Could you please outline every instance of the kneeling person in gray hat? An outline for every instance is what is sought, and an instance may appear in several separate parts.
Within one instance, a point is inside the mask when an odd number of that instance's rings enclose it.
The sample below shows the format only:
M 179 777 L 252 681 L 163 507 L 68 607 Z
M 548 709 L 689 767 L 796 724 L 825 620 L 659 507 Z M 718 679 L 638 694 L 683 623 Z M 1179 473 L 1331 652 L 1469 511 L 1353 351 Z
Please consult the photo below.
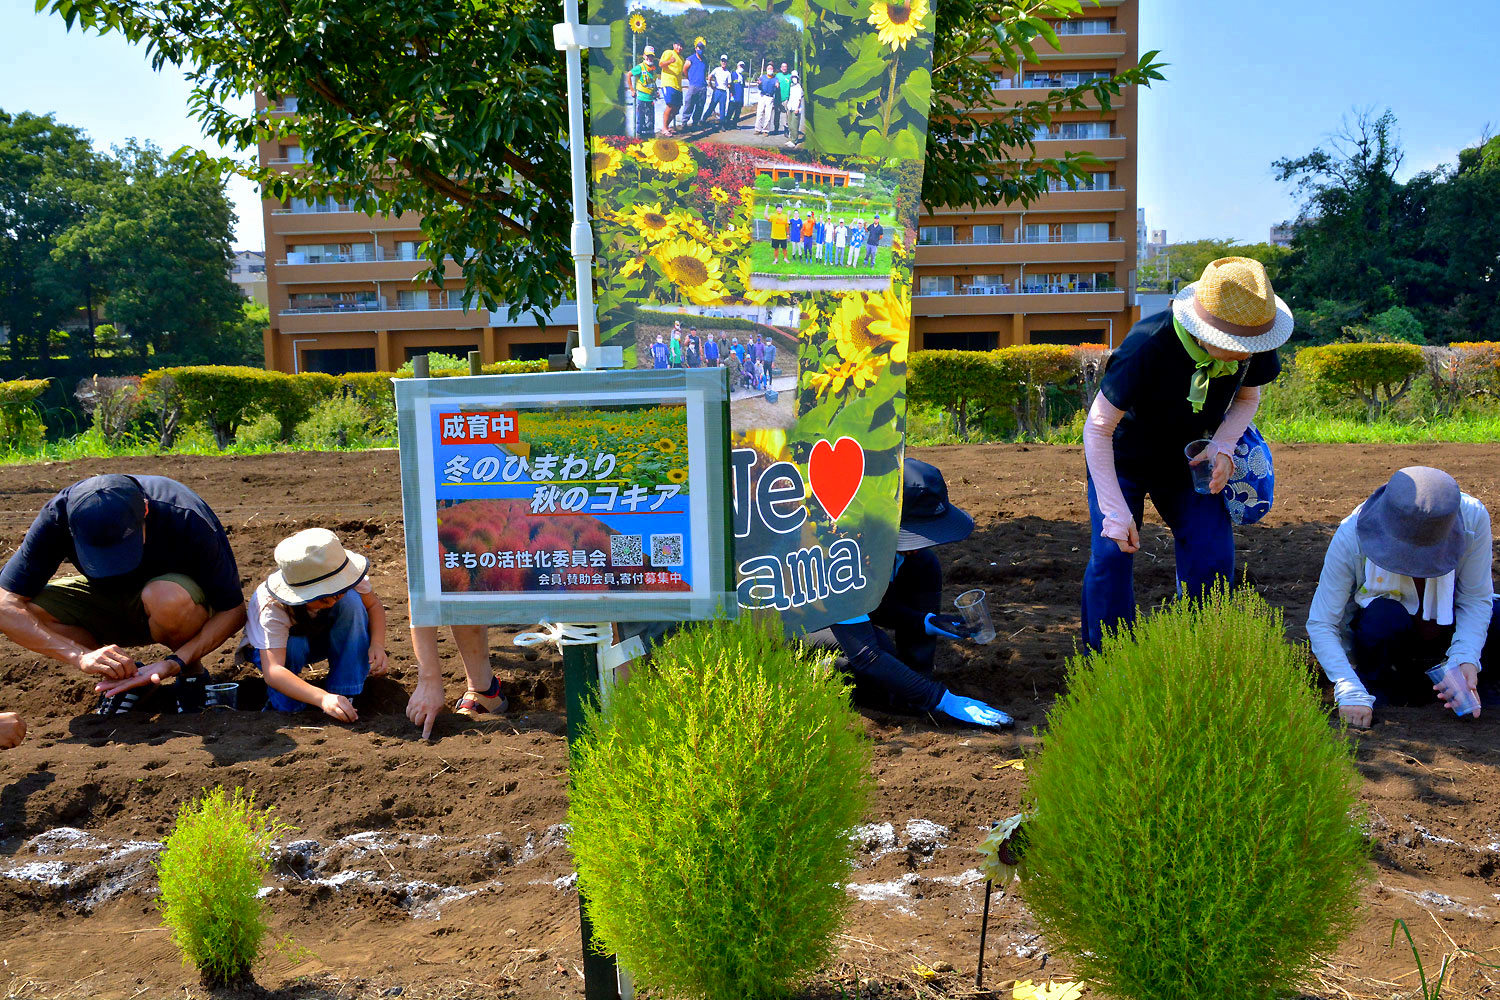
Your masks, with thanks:
M 208 505 L 189 488 L 166 477 L 110 474 L 92 477 L 69 486 L 49 500 L 0 574 L 0 632 L 20 646 L 75 667 L 99 679 L 100 713 L 111 714 L 133 707 L 142 687 L 182 673 L 177 693 L 180 711 L 202 709 L 204 672 L 199 661 L 233 636 L 247 621 L 237 565 L 223 528 Z M 169 655 L 149 664 L 141 663 L 126 649 L 154 644 L 169 647 Z M 82 575 L 51 580 L 64 561 L 71 562 Z
M 1449 474 L 1431 467 L 1410 467 L 1399 471 L 1339 525 L 1330 544 L 1307 622 L 1312 650 L 1334 687 L 1340 716 L 1353 726 L 1368 727 L 1376 706 L 1421 704 L 1440 699 L 1446 708 L 1478 716 L 1481 694 L 1494 697 L 1495 658 L 1500 655 L 1500 636 L 1492 626 L 1497 605 L 1493 587 L 1491 517 L 1482 502 L 1462 492 Z M 1427 673 L 1442 667 L 1436 684 Z

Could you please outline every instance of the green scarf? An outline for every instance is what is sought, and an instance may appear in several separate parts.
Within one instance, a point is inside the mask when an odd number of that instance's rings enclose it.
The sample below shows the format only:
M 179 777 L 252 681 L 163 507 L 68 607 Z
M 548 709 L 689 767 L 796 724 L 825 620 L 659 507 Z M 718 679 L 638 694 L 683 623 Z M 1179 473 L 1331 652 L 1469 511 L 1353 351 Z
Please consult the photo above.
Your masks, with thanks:
M 1238 362 L 1217 360 L 1207 353 L 1199 343 L 1174 316 L 1173 321 L 1177 335 L 1187 353 L 1196 365 L 1191 378 L 1187 399 L 1195 413 L 1201 412 L 1205 404 L 1210 382 L 1213 378 L 1235 373 L 1238 369 Z

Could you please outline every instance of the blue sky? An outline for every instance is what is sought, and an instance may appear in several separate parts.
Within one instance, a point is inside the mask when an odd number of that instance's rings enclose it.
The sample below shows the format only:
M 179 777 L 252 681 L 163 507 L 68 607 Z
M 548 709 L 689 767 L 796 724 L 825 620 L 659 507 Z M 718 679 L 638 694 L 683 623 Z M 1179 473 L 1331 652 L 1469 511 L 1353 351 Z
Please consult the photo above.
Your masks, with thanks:
M 1249 242 L 1265 240 L 1269 225 L 1294 214 L 1290 192 L 1272 178 L 1270 162 L 1318 146 L 1353 108 L 1394 109 L 1400 121 L 1409 174 L 1454 159 L 1458 150 L 1480 138 L 1489 123 L 1500 129 L 1500 104 L 1493 99 L 1493 53 L 1500 50 L 1500 18 L 1459 10 L 1418 20 L 1415 6 L 1390 0 L 1232 3 L 1221 0 L 1141 0 L 1141 48 L 1161 48 L 1169 80 L 1140 96 L 1140 200 L 1151 228 L 1166 228 L 1172 241 L 1223 235 Z M 184 144 L 208 146 L 187 113 L 188 84 L 174 70 L 152 73 L 142 52 L 121 40 L 66 32 L 59 18 L 34 15 L 27 0 L 11 0 L 0 12 L 0 33 L 7 59 L 0 61 L 0 108 L 57 113 L 61 120 L 83 127 L 102 148 L 131 137 L 147 138 L 168 149 Z M 260 207 L 251 185 L 239 180 L 231 190 L 240 217 L 236 246 L 262 246 Z

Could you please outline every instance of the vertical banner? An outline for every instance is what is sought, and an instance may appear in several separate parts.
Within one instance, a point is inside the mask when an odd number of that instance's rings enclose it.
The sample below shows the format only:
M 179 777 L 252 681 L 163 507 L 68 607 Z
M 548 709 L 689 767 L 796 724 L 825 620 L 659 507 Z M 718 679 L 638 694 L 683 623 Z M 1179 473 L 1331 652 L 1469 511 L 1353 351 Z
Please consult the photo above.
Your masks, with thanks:
M 877 604 L 891 576 L 899 518 L 912 267 L 931 89 L 933 14 L 928 0 L 771 0 L 757 4 L 692 0 L 592 0 L 589 20 L 611 28 L 611 46 L 589 51 L 590 140 L 600 341 L 623 348 L 627 366 L 642 369 L 729 368 L 737 597 L 742 608 L 779 608 L 792 630 L 811 630 L 867 612 Z

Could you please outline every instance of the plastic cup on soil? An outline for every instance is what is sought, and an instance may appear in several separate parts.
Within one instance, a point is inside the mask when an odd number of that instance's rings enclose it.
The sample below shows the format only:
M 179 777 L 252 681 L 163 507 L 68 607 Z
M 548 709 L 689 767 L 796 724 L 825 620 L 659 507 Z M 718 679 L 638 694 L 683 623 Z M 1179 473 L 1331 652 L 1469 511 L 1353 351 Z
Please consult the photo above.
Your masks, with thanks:
M 1454 714 L 1459 717 L 1472 716 L 1479 707 L 1477 697 L 1468 686 L 1460 668 L 1455 666 L 1440 665 L 1427 671 L 1427 676 L 1436 684 L 1441 684 L 1446 677 L 1451 677 L 1451 683 L 1460 693 L 1453 706 Z
M 979 644 L 987 644 L 995 638 L 996 632 L 987 607 L 987 595 L 983 589 L 975 589 L 964 592 L 955 599 L 955 606 L 970 631 L 972 640 Z
M 205 689 L 207 707 L 222 710 L 236 710 L 239 684 L 235 682 L 208 684 Z
M 1199 456 L 1212 442 L 1208 439 L 1199 439 L 1188 444 L 1184 449 L 1184 453 L 1190 464 L 1190 468 L 1194 488 L 1197 493 L 1206 495 L 1211 492 L 1210 486 L 1215 463 L 1211 460 L 1206 460 L 1193 464 L 1193 460 Z

